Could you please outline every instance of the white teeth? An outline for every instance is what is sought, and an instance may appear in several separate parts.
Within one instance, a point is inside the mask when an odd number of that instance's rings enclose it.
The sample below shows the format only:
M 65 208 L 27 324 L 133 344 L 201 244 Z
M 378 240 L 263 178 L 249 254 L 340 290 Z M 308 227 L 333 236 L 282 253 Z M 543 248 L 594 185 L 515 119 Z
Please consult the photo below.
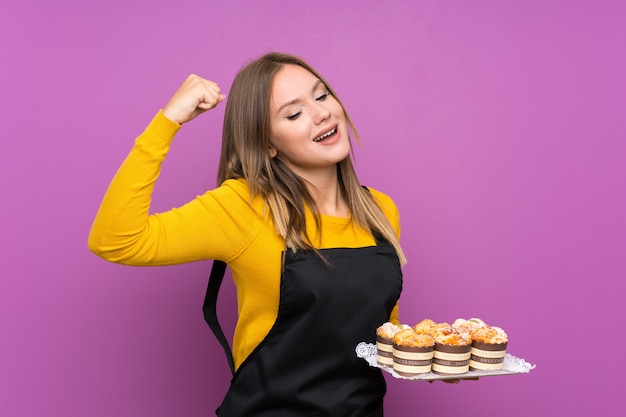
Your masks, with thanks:
M 330 136 L 335 133 L 336 133 L 336 128 L 333 128 L 333 129 L 321 136 L 313 140 L 316 142 L 318 142 Z

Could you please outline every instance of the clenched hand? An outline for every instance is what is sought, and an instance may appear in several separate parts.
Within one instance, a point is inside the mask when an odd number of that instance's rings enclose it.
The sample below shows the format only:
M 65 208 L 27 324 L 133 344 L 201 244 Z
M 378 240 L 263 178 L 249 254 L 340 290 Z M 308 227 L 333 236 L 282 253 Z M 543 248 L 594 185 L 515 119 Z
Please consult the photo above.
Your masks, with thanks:
M 190 74 L 171 98 L 163 109 L 163 113 L 168 119 L 181 125 L 192 120 L 197 116 L 213 108 L 225 99 L 225 95 L 220 93 L 220 88 L 216 83 L 200 77 L 194 74 Z

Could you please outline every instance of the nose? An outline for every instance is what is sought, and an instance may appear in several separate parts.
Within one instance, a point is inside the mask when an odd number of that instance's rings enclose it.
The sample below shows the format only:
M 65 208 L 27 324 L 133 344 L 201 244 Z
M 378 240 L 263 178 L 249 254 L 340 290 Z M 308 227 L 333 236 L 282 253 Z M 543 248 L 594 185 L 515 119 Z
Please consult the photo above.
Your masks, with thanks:
M 319 124 L 326 120 L 331 116 L 331 112 L 330 111 L 324 104 L 325 103 L 315 102 L 314 115 L 314 120 L 316 124 Z

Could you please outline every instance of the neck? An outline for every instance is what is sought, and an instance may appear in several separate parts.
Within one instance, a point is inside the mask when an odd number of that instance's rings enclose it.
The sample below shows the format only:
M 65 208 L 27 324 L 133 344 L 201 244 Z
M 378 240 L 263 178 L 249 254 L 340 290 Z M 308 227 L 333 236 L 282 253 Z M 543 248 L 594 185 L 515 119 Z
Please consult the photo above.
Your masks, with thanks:
M 308 189 L 318 208 L 321 214 L 336 217 L 349 217 L 349 211 L 340 189 L 336 168 L 331 175 L 311 176 L 306 177 Z

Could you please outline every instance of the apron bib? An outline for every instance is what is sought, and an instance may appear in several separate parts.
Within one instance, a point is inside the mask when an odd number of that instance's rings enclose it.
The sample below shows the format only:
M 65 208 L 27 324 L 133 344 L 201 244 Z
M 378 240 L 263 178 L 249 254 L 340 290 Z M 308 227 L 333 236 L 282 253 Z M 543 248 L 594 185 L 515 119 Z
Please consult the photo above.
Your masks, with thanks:
M 312 251 L 285 252 L 281 277 L 279 311 L 275 324 L 265 338 L 241 365 L 234 376 L 229 390 L 217 413 L 221 417 L 275 417 L 290 416 L 374 417 L 383 415 L 382 403 L 386 387 L 381 371 L 370 366 L 355 354 L 355 346 L 362 341 L 374 343 L 376 328 L 388 320 L 401 292 L 402 276 L 398 259 L 393 247 L 385 242 L 378 242 L 377 247 L 320 249 L 328 264 Z

